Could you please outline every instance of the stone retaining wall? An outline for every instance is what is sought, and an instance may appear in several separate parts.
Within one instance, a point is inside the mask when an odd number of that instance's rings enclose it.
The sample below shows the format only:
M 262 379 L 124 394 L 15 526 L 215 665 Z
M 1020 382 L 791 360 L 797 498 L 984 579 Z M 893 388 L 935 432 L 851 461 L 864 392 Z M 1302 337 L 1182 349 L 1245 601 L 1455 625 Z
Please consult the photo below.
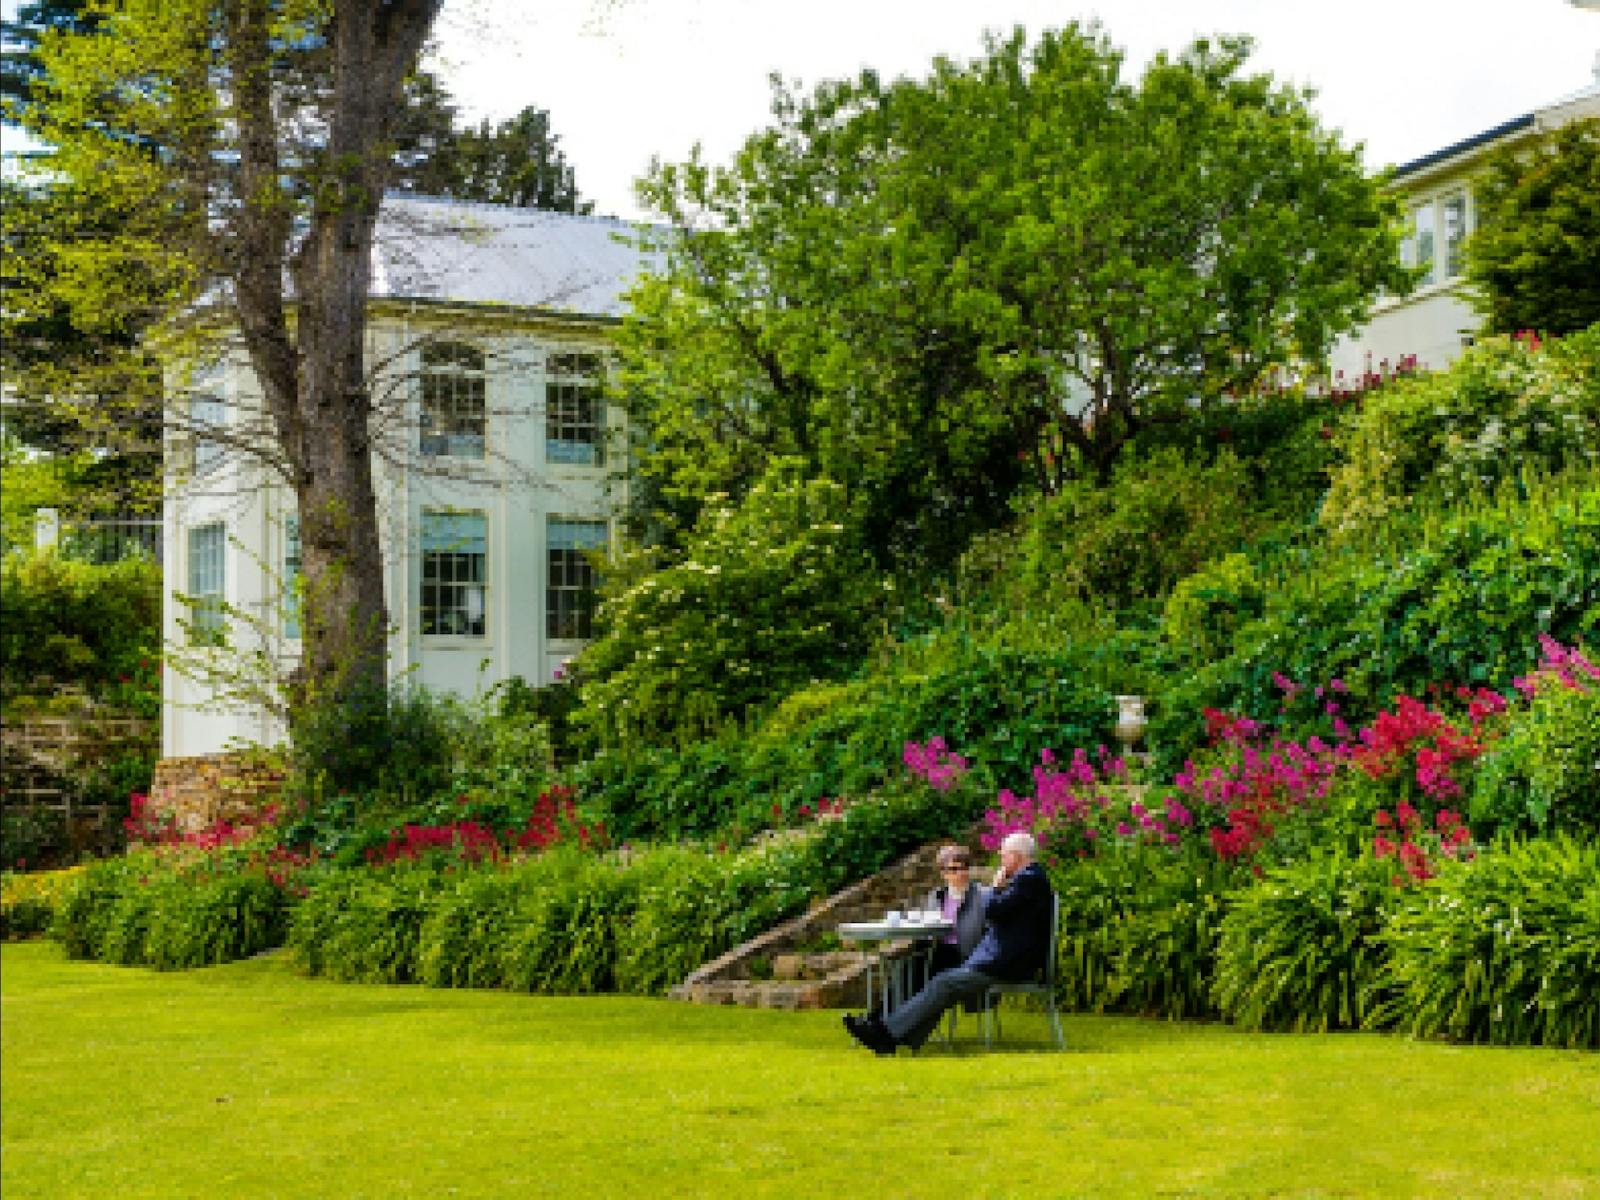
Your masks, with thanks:
M 150 807 L 157 816 L 171 814 L 181 832 L 190 833 L 205 829 L 222 820 L 235 821 L 255 814 L 279 797 L 283 780 L 282 772 L 252 754 L 218 754 L 202 756 L 163 758 L 156 765 L 150 795 Z
M 829 959 L 828 969 L 816 978 L 784 978 L 795 973 L 786 961 L 774 980 L 752 979 L 750 967 L 754 959 L 775 965 L 790 957 L 794 948 L 833 930 L 842 922 L 874 919 L 909 898 L 919 901 L 939 880 L 935 856 L 947 839 L 925 845 L 878 873 L 844 889 L 794 918 L 702 965 L 668 993 L 669 997 L 692 1002 L 780 1008 L 830 1008 L 864 1004 L 869 966 L 878 960 L 878 952 L 805 957 Z M 984 827 L 975 824 L 962 839 L 979 862 L 985 858 L 979 840 Z

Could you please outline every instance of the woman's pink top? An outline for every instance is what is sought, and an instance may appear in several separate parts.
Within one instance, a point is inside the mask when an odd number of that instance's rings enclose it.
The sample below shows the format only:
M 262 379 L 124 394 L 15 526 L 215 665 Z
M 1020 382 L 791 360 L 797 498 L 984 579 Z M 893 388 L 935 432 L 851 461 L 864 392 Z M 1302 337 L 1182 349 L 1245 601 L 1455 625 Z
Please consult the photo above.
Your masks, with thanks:
M 957 896 L 953 889 L 947 888 L 945 892 L 942 915 L 945 920 L 955 924 L 962 897 Z M 943 939 L 945 944 L 954 945 L 958 944 L 957 932 L 953 929 Z

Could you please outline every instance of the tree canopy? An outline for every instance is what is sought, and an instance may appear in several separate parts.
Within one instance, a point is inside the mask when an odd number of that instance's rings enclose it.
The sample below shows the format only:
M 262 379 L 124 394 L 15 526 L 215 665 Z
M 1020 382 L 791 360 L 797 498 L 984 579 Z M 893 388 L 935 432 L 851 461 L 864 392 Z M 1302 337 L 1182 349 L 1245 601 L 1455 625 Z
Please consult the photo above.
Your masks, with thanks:
M 1479 226 L 1467 245 L 1467 277 L 1474 286 L 1475 301 L 1492 331 L 1506 333 L 1533 330 L 1552 336 L 1575 332 L 1600 321 L 1600 120 L 1589 119 L 1568 124 L 1539 138 L 1530 145 L 1513 145 L 1498 153 L 1475 188 Z
M 420 74 L 408 90 L 411 98 L 402 121 L 393 186 L 400 190 L 480 202 L 569 213 L 591 213 L 593 205 L 579 198 L 574 167 L 567 161 L 546 111 L 530 105 L 508 120 L 495 124 L 486 119 L 476 126 L 458 124 L 454 109 L 432 75 Z
M 1320 359 L 1335 335 L 1358 324 L 1379 288 L 1403 290 L 1397 208 L 1364 173 L 1359 154 L 1319 126 L 1303 92 L 1247 72 L 1248 40 L 1199 41 L 1178 56 L 1158 55 L 1135 84 L 1122 80 L 1122 57 L 1096 27 L 1071 26 L 1029 44 L 1018 30 L 966 65 L 940 58 L 926 79 L 885 82 L 872 72 L 802 93 L 777 85 L 771 127 L 750 137 L 730 165 L 656 164 L 640 192 L 670 223 L 668 272 L 639 289 L 623 338 L 621 385 L 646 436 L 641 493 L 666 531 L 689 529 L 703 496 L 743 494 L 773 455 L 794 455 L 862 500 L 865 543 L 884 564 L 947 563 L 974 531 L 1005 519 L 1014 493 L 1031 481 L 1047 491 L 1074 474 L 1105 478 L 1125 442 L 1150 422 L 1171 420 L 1251 384 L 1272 365 Z

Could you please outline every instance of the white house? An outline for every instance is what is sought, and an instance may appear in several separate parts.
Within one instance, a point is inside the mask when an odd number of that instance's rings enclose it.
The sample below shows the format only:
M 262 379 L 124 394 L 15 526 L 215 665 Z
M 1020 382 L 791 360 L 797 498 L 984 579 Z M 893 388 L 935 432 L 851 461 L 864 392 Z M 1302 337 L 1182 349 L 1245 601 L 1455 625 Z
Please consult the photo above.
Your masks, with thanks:
M 1424 279 L 1409 297 L 1381 299 L 1367 325 L 1336 343 L 1329 358 L 1334 383 L 1354 384 L 1368 371 L 1383 371 L 1414 355 L 1420 366 L 1441 370 L 1458 356 L 1481 326 L 1481 319 L 1463 294 L 1463 248 L 1478 219 L 1472 184 L 1492 152 L 1582 118 L 1600 118 L 1600 63 L 1597 59 L 1594 79 L 1579 91 L 1396 168 L 1392 186 L 1408 206 L 1410 230 L 1402 248 L 1408 265 L 1424 267 Z
M 468 695 L 509 676 L 547 682 L 589 634 L 591 571 L 585 551 L 608 544 L 625 484 L 605 460 L 619 418 L 605 408 L 599 384 L 608 354 L 608 331 L 623 313 L 622 295 L 646 261 L 623 222 L 607 219 L 391 195 L 378 221 L 367 350 L 379 407 L 377 477 L 389 610 L 391 675 Z M 165 638 L 191 670 L 168 669 L 163 694 L 162 754 L 167 757 L 211 754 L 245 743 L 275 744 L 285 732 L 266 708 L 232 698 L 192 670 L 215 653 L 205 646 L 211 630 L 225 623 L 235 653 L 225 661 L 282 669 L 297 659 L 299 632 L 293 599 L 299 552 L 294 498 L 258 462 L 228 445 L 262 420 L 257 383 L 241 349 L 227 352 L 187 387 L 191 433 L 169 436 L 169 484 L 164 512 Z

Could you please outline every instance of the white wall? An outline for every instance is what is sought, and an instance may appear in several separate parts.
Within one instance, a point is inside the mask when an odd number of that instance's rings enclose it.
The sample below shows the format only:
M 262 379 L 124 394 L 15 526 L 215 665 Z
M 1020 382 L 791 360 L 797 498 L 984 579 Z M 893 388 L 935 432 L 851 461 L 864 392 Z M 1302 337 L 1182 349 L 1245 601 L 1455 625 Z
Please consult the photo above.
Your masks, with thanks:
M 547 515 L 607 519 L 624 497 L 608 480 L 611 468 L 545 464 L 544 363 L 550 352 L 606 350 L 602 332 L 575 326 L 464 325 L 462 317 L 423 312 L 376 323 L 369 344 L 369 362 L 392 361 L 406 401 L 405 445 L 413 452 L 419 406 L 413 380 L 419 359 L 413 347 L 420 336 L 445 333 L 481 347 L 487 354 L 488 457 L 466 464 L 459 478 L 433 477 L 419 470 L 379 464 L 376 469 L 380 527 L 385 547 L 385 592 L 391 620 L 390 676 L 471 697 L 511 675 L 541 685 L 582 643 L 547 638 L 545 616 Z M 295 510 L 288 492 L 234 458 L 218 471 L 170 492 L 166 507 L 166 637 L 169 645 L 181 643 L 181 609 L 171 593 L 188 587 L 188 529 L 217 518 L 228 522 L 227 602 L 246 610 L 275 637 L 266 645 L 236 623 L 230 633 L 243 648 L 263 648 L 288 667 L 296 657 L 299 643 L 283 641 L 279 578 L 284 564 L 284 516 Z M 484 637 L 424 636 L 420 629 L 421 556 L 419 539 L 424 508 L 482 510 L 488 530 L 486 621 Z M 163 692 L 163 755 L 213 754 L 241 743 L 276 744 L 285 732 L 265 712 L 221 704 L 211 690 L 169 667 Z M 253 381 L 243 361 L 232 361 L 225 374 L 230 411 L 254 395 Z

